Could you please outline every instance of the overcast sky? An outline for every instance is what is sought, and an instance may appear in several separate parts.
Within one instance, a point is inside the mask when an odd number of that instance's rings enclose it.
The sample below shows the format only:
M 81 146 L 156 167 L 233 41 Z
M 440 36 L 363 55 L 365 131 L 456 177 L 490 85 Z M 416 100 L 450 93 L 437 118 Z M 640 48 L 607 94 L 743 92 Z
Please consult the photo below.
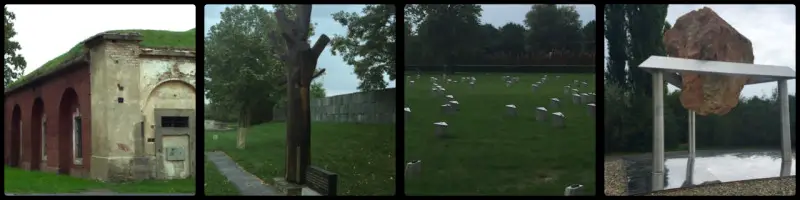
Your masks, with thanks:
M 533 5 L 529 4 L 525 5 L 517 4 L 519 5 L 509 5 L 487 4 L 481 4 L 481 8 L 483 9 L 481 19 L 482 23 L 488 23 L 498 27 L 502 26 L 510 22 L 513 22 L 522 25 L 525 18 L 526 13 L 530 11 Z M 596 10 L 594 5 L 590 4 L 584 5 L 576 5 L 576 10 L 580 16 L 580 20 L 584 24 L 596 18 Z M 572 4 L 562 4 L 565 5 L 574 5 Z
M 341 55 L 332 56 L 330 44 L 323 52 L 318 60 L 318 67 L 327 69 L 324 75 L 314 81 L 322 82 L 328 96 L 358 92 L 357 88 L 360 81 L 354 73 L 354 68 L 345 63 Z M 346 27 L 342 26 L 337 22 L 333 20 L 332 14 L 340 11 L 361 13 L 361 10 L 366 6 L 362 5 L 314 5 L 312 11 L 312 23 L 316 23 L 315 35 L 310 37 L 312 43 L 316 41 L 322 33 L 332 38 L 335 35 L 347 35 Z M 206 5 L 204 12 L 204 33 L 207 33 L 211 26 L 220 22 L 220 14 L 228 5 Z M 273 11 L 272 5 L 266 4 L 260 5 L 268 10 Z M 395 81 L 390 81 L 388 87 L 395 88 Z M 384 75 L 384 80 L 389 81 L 388 75 Z
M 673 4 L 669 6 L 666 20 L 672 24 L 681 16 L 693 10 L 699 9 L 705 6 L 713 10 L 740 33 L 750 40 L 753 45 L 755 59 L 754 63 L 768 65 L 786 66 L 796 70 L 796 33 L 795 29 L 796 23 L 795 14 L 796 10 L 793 5 L 679 5 Z M 773 82 L 746 86 L 742 92 L 742 96 L 748 97 L 757 96 L 771 95 L 773 90 L 777 87 L 777 83 Z M 790 94 L 796 94 L 796 84 L 795 80 L 791 80 L 787 83 Z M 679 88 L 670 86 L 670 91 L 674 91 Z M 604 41 L 605 47 L 607 50 L 607 41 Z
M 110 30 L 131 29 L 146 29 L 180 31 L 184 31 L 194 28 L 196 24 L 196 10 L 194 5 L 6 5 L 7 9 L 15 14 L 14 27 L 17 34 L 12 40 L 19 42 L 22 49 L 17 52 L 24 57 L 28 64 L 23 73 L 27 74 L 37 69 L 47 62 L 66 52 L 75 45 L 93 35 Z

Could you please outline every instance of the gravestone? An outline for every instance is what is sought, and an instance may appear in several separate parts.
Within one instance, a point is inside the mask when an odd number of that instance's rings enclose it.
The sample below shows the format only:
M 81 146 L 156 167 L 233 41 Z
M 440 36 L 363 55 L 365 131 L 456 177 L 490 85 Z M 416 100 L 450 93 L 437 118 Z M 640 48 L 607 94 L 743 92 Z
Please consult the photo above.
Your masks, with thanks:
M 405 171 L 405 175 L 404 178 L 413 178 L 418 176 L 421 174 L 422 162 L 421 160 L 416 160 L 406 163 Z
M 475 87 L 475 82 L 470 82 L 469 85 L 470 85 L 470 89 L 474 89 Z
M 577 196 L 582 195 L 583 185 L 578 184 L 574 184 L 565 188 L 565 196 Z
M 548 113 L 546 108 L 542 107 L 537 107 L 536 114 L 536 121 L 545 121 Z
M 594 103 L 589 103 L 588 105 L 587 103 L 588 114 L 593 117 L 595 116 L 595 112 L 596 106 Z
M 589 103 L 589 95 L 586 93 L 581 93 L 580 96 L 581 104 L 585 104 Z
M 565 127 L 565 117 L 563 113 L 559 112 L 556 112 L 552 114 L 552 126 L 554 127 L 561 128 Z
M 575 93 L 573 93 L 572 96 L 572 100 L 573 104 L 579 104 L 580 102 L 580 98 L 581 98 L 579 94 Z
M 505 87 L 510 87 L 512 83 L 510 82 L 512 81 L 506 81 L 505 85 L 507 86 Z
M 559 106 L 560 100 L 557 98 L 551 98 L 550 108 L 551 110 L 555 110 L 559 108 Z
M 572 89 L 572 94 L 578 94 L 579 92 L 579 90 L 577 89 Z
M 510 116 L 515 116 L 517 115 L 516 106 L 512 104 L 510 104 L 505 106 L 507 110 L 507 115 Z
M 559 80 L 560 78 L 560 76 L 556 76 L 556 80 Z
M 450 106 L 453 112 L 454 111 L 458 111 L 460 110 L 459 103 L 458 101 L 449 101 L 448 103 Z
M 533 84 L 532 86 L 532 90 L 531 88 L 532 92 L 534 92 L 535 93 L 538 87 L 538 85 L 537 84 Z
M 412 80 L 408 82 L 411 84 L 409 85 L 413 85 L 414 83 L 414 81 Z
M 441 108 L 441 112 L 444 114 L 451 114 L 451 105 L 449 104 L 445 104 L 440 106 Z
M 446 102 L 447 101 L 454 101 L 455 100 L 453 95 L 445 95 Z
M 564 87 L 564 94 L 566 95 L 570 94 L 570 92 L 571 90 L 569 85 L 565 86 Z
M 434 123 L 436 129 L 435 130 L 435 135 L 440 138 L 442 138 L 446 136 L 447 134 L 447 130 L 448 124 L 445 122 L 438 122 Z
M 411 112 L 411 109 L 409 107 L 405 107 L 404 110 L 404 121 L 408 121 L 409 116 Z

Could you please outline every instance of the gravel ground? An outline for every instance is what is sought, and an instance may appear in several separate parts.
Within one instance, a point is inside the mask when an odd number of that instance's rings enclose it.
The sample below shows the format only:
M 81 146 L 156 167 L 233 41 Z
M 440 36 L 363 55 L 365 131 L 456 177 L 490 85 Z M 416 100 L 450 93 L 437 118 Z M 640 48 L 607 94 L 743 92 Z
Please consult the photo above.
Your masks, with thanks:
M 620 196 L 625 195 L 627 186 L 627 182 L 625 179 L 626 175 L 625 174 L 624 161 L 620 159 L 616 159 L 604 163 L 604 194 L 608 196 Z
M 713 184 L 684 188 L 666 190 L 649 193 L 643 195 L 650 196 L 792 196 L 796 194 L 796 176 L 782 177 L 742 181 Z M 606 157 L 604 164 L 604 193 L 608 196 L 618 196 L 627 195 L 628 183 L 624 160 L 619 157 Z

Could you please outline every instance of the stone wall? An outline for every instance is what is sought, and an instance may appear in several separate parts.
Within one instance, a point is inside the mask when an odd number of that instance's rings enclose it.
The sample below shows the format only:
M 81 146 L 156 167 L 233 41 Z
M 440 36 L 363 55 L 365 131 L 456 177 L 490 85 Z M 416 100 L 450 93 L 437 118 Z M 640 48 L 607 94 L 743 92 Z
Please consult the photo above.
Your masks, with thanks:
M 311 109 L 312 121 L 317 122 L 363 123 L 375 124 L 386 123 L 395 123 L 396 111 L 396 88 L 391 88 L 378 91 L 364 92 L 360 92 L 315 99 L 311 99 Z M 286 117 L 286 108 L 275 108 L 273 117 L 275 121 L 285 121 Z

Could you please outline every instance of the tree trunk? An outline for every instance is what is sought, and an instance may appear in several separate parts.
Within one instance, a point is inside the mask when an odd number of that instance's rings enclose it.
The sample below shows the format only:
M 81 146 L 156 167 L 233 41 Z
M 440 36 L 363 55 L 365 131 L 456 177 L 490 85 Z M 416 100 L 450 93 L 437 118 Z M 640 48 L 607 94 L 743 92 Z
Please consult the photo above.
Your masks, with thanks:
M 246 138 L 247 130 L 250 125 L 250 115 L 249 110 L 245 109 L 241 109 L 243 110 L 240 110 L 239 121 L 239 126 L 237 140 L 237 148 L 240 149 L 245 149 L 246 143 Z

